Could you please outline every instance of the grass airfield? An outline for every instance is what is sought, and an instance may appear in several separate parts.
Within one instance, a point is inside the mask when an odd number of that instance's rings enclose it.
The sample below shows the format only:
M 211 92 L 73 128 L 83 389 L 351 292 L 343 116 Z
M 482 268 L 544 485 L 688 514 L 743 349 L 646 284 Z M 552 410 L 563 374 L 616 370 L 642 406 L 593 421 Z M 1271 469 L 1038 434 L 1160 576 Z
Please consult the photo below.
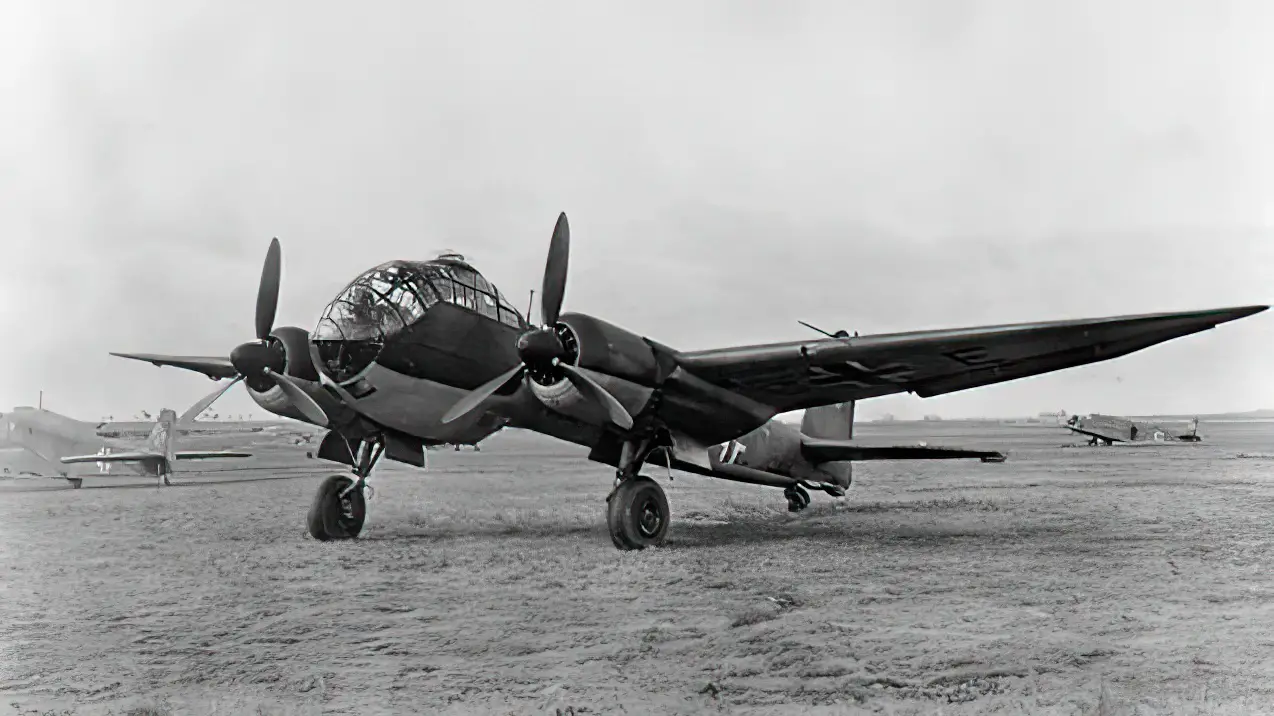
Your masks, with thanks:
M 858 425 L 858 438 L 880 444 L 917 441 L 1008 450 L 1006 464 L 950 461 L 858 464 L 849 497 L 839 501 L 815 493 L 810 510 L 790 515 L 779 490 L 651 471 L 668 493 L 674 517 L 665 549 L 619 553 L 606 535 L 603 502 L 612 482 L 609 468 L 586 461 L 582 448 L 511 430 L 486 441 L 481 452 L 430 451 L 428 472 L 382 462 L 364 540 L 318 544 L 305 533 L 304 517 L 318 483 L 334 467 L 303 457 L 316 448 L 263 434 L 190 437 L 181 448 L 248 448 L 257 458 L 182 466 L 176 488 L 157 488 L 145 477 L 87 478 L 81 491 L 54 480 L 0 481 L 0 700 L 16 714 L 612 714 L 1274 714 L 1273 422 L 1203 423 L 1201 445 L 1061 448 L 1083 440 L 1056 427 L 931 422 Z

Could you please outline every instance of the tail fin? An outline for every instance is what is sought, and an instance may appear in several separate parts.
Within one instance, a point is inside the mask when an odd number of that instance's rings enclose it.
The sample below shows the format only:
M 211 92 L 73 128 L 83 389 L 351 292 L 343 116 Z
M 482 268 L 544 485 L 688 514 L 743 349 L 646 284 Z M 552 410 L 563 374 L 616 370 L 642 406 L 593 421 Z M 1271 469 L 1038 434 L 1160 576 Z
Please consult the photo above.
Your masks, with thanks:
M 175 435 L 177 418 L 174 410 L 165 408 L 161 410 L 157 420 L 148 438 L 148 443 L 154 452 L 164 456 L 167 461 L 171 461 L 174 455 L 173 446 L 173 439 Z
M 801 433 L 808 438 L 831 440 L 852 440 L 855 409 L 855 401 L 806 409 L 801 423 Z M 833 477 L 836 484 L 843 488 L 848 488 L 852 482 L 852 461 L 838 461 L 820 464 L 817 468 Z
M 804 435 L 813 438 L 835 440 L 845 440 L 852 439 L 855 408 L 854 400 L 844 403 L 806 409 L 802 420 L 801 431 Z

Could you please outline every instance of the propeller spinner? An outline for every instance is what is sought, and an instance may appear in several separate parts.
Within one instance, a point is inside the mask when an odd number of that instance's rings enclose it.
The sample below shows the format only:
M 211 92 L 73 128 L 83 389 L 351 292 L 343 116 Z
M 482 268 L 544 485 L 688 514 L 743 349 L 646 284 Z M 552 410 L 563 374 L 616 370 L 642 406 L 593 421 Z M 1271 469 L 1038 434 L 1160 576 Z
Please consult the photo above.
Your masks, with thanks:
M 541 292 L 541 318 L 543 325 L 520 334 L 515 345 L 521 362 L 504 373 L 473 390 L 449 409 L 441 419 L 441 423 L 449 423 L 471 412 L 490 396 L 513 381 L 522 379 L 527 372 L 552 376 L 559 375 L 570 381 L 579 392 L 602 406 L 613 423 L 624 429 L 632 429 L 633 419 L 620 403 L 604 388 L 568 362 L 569 352 L 560 335 L 558 321 L 564 296 L 569 260 L 569 225 L 565 213 L 560 213 L 551 239 Z
M 310 421 L 322 427 L 327 427 L 328 418 L 320 406 L 285 373 L 287 359 L 282 343 L 271 335 L 277 308 L 281 277 L 281 245 L 275 237 L 270 243 L 263 268 L 257 298 L 255 319 L 256 341 L 241 344 L 231 351 L 230 361 L 238 373 L 230 383 L 210 394 L 187 410 L 180 420 L 198 415 L 238 382 L 245 381 L 254 389 L 264 391 L 276 384 L 300 412 Z

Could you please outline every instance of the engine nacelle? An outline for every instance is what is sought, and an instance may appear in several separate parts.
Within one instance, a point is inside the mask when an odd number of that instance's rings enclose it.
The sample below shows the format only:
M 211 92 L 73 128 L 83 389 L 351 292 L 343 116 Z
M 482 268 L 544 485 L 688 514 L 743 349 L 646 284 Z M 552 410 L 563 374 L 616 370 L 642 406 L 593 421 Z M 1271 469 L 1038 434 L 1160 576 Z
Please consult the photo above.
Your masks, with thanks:
M 310 352 L 310 337 L 309 332 L 301 328 L 289 326 L 285 326 L 274 329 L 271 335 L 282 344 L 285 361 L 285 372 L 288 376 L 314 382 L 319 382 L 319 376 L 313 362 Z
M 559 316 L 559 323 L 565 325 L 573 336 L 575 360 L 569 361 L 580 367 L 626 380 L 647 387 L 655 387 L 659 378 L 659 365 L 654 351 L 643 337 L 595 317 L 576 313 L 569 313 Z
M 562 380 L 546 386 L 536 381 L 527 381 L 533 394 L 549 409 L 566 416 L 591 424 L 601 424 L 606 418 L 605 412 L 582 394 L 569 380 Z

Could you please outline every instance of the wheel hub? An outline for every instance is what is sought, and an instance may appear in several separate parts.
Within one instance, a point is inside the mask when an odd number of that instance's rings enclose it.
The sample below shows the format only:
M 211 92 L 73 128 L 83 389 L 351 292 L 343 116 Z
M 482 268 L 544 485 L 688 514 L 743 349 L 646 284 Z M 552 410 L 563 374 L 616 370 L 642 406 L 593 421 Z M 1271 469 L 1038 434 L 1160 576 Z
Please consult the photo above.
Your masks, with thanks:
M 641 513 L 638 522 L 639 528 L 644 537 L 650 538 L 656 535 L 662 523 L 662 519 L 659 513 L 658 504 L 652 499 L 648 499 L 642 504 Z

